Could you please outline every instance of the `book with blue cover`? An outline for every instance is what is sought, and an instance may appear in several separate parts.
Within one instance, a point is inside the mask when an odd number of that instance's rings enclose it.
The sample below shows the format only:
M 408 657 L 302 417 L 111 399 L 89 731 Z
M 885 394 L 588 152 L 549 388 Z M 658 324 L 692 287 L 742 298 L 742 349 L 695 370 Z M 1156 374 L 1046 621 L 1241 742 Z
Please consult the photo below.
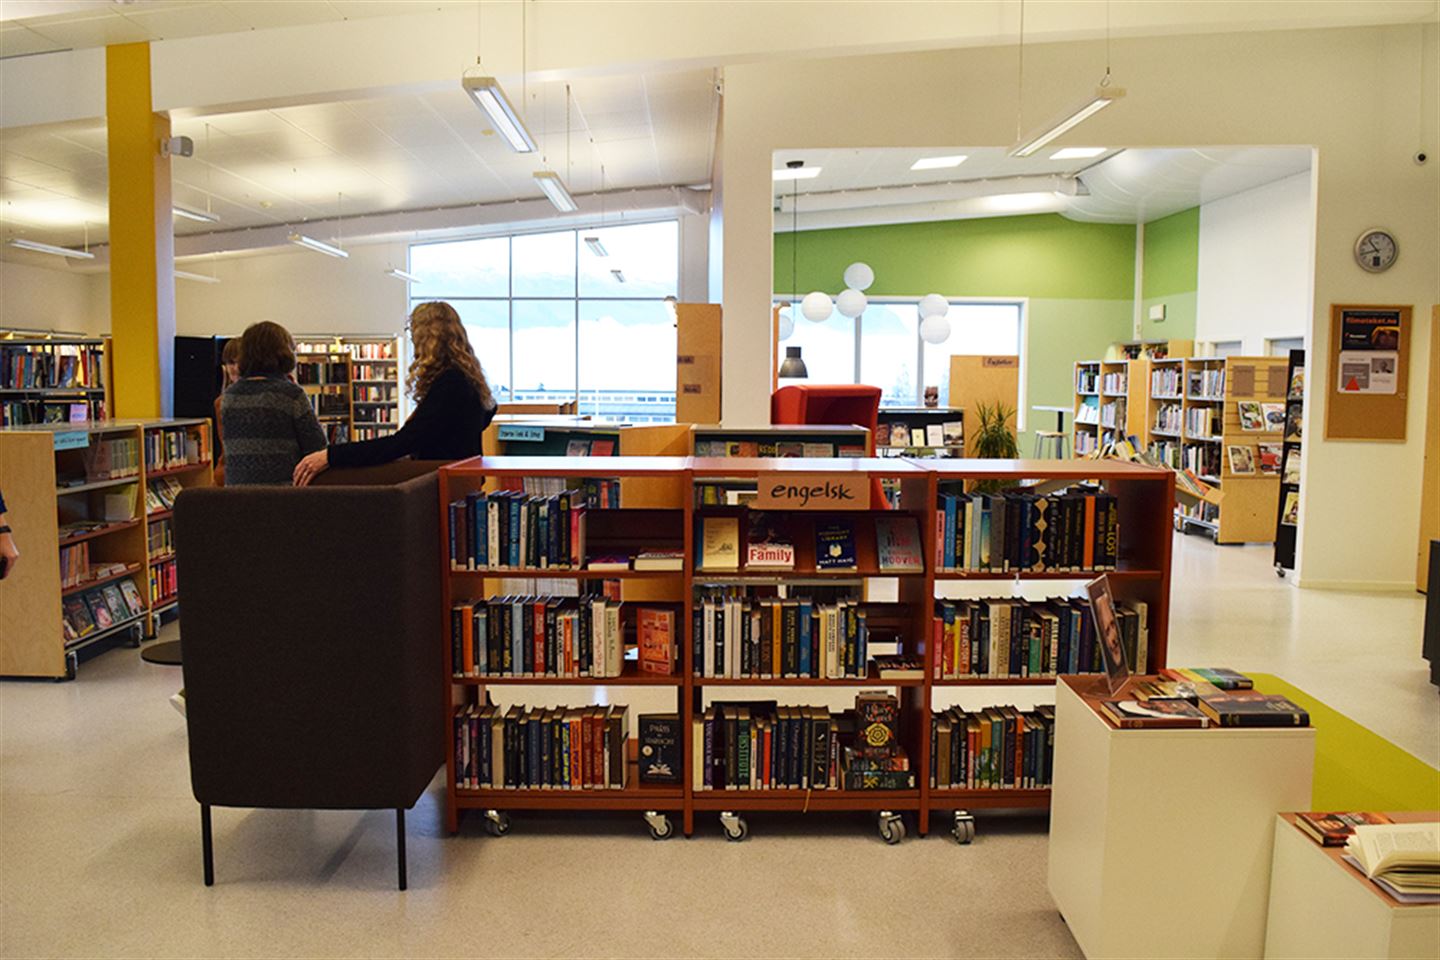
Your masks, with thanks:
M 817 569 L 840 570 L 854 570 L 857 566 L 853 524 L 843 521 L 817 525 L 816 533 L 815 565 Z

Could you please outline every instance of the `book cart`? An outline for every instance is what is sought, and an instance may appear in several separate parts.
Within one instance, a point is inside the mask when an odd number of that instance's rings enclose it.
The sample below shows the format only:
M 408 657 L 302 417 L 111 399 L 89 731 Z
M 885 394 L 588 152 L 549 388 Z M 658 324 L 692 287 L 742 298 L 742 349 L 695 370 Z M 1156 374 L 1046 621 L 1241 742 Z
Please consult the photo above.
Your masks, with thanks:
M 166 507 L 146 508 L 156 490 L 212 485 L 213 477 L 209 420 L 179 419 L 36 424 L 0 429 L 0 482 L 24 556 L 0 596 L 0 676 L 74 679 L 81 650 L 106 640 L 127 639 L 137 647 L 142 635 L 153 636 L 161 615 L 178 605 L 179 589 L 157 589 L 175 583 L 173 541 L 164 534 L 172 512 Z M 111 584 L 138 598 L 139 611 L 128 609 L 69 638 L 64 625 L 76 602 L 87 601 Z M 87 567 L 107 570 L 103 575 L 64 579 L 62 550 L 74 554 L 80 549 Z
M 967 581 L 984 596 L 1011 595 L 1012 585 L 1028 580 L 1054 582 L 1068 593 L 1095 573 L 937 572 L 936 510 L 940 483 L 999 481 L 1054 490 L 1072 483 L 1095 482 L 1116 496 L 1120 527 L 1117 568 L 1108 573 L 1117 600 L 1143 600 L 1149 607 L 1149 672 L 1165 666 L 1174 478 L 1170 472 L 1116 461 L 700 458 L 623 456 L 614 458 L 478 457 L 440 469 L 442 518 L 450 503 L 473 491 L 519 486 L 527 478 L 618 478 L 621 485 L 620 509 L 590 511 L 587 555 L 658 547 L 684 550 L 683 571 L 509 570 L 455 571 L 450 568 L 449 519 L 442 522 L 446 676 L 452 707 L 486 701 L 486 685 L 522 684 L 604 688 L 614 702 L 639 685 L 673 688 L 680 720 L 682 772 L 678 785 L 641 784 L 633 766 L 635 745 L 630 743 L 631 776 L 624 790 L 460 789 L 456 786 L 455 733 L 447 716 L 447 827 L 455 833 L 463 810 L 483 810 L 487 829 L 498 835 L 508 831 L 508 809 L 625 810 L 643 813 L 656 840 L 674 835 L 668 814 L 680 814 L 685 835 L 693 834 L 696 814 L 717 814 L 729 840 L 742 840 L 749 833 L 744 814 L 765 811 L 874 811 L 882 838 L 894 844 L 906 835 L 902 814 L 914 814 L 921 836 L 928 833 L 933 812 L 952 812 L 960 843 L 973 837 L 972 809 L 1049 809 L 1049 789 L 941 789 L 928 784 L 933 697 L 954 687 L 1054 686 L 1055 676 L 937 680 L 931 635 L 934 600 Z M 697 789 L 691 724 L 710 700 L 730 701 L 747 687 L 773 697 L 782 687 L 796 703 L 842 690 L 891 689 L 900 700 L 899 736 L 916 772 L 915 788 L 902 790 Z M 677 676 L 637 674 L 632 661 L 618 678 L 456 678 L 451 660 L 450 613 L 453 603 L 490 596 L 502 576 L 578 581 L 618 579 L 624 600 L 674 604 L 679 611 Z M 747 678 L 697 677 L 690 627 L 698 589 L 723 588 L 768 591 L 853 585 L 872 627 L 891 636 L 868 651 L 918 658 L 925 664 L 923 676 L 881 679 L 867 663 L 867 679 Z M 872 497 L 866 509 L 843 511 L 855 530 L 856 570 L 816 569 L 814 530 L 827 512 L 787 511 L 783 519 L 796 550 L 793 570 L 705 570 L 698 534 L 705 516 L 741 514 L 752 507 L 701 503 L 698 488 L 707 483 L 754 484 L 762 477 L 855 477 L 864 491 L 885 480 L 899 488 L 898 509 Z M 911 515 L 919 527 L 924 564 L 915 572 L 882 571 L 878 562 L 875 519 Z M 893 600 L 870 599 L 870 583 L 894 578 Z

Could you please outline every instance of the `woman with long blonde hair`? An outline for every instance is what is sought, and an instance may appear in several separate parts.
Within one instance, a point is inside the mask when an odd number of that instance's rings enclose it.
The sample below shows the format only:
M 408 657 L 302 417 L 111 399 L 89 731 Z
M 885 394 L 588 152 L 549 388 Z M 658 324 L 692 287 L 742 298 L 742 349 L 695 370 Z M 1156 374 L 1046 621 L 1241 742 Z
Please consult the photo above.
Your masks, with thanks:
M 303 487 L 328 467 L 360 467 L 390 462 L 407 456 L 417 460 L 459 460 L 480 454 L 482 432 L 494 417 L 497 406 L 459 316 L 450 304 L 437 301 L 420 304 L 413 310 L 408 324 L 414 355 L 407 374 L 406 388 L 418 405 L 404 425 L 391 436 L 334 446 L 303 458 L 294 470 L 294 484 Z

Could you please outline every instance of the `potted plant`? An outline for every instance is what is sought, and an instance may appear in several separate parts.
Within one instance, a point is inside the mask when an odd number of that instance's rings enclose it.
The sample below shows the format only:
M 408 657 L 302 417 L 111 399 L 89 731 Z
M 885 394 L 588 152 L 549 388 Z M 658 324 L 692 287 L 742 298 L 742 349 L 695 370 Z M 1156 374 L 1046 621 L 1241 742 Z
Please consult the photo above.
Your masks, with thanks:
M 1010 420 L 1017 412 L 997 400 L 994 404 L 978 403 L 975 410 L 980 424 L 973 440 L 976 457 L 995 459 L 1015 459 L 1020 455 L 1015 434 L 1010 425 Z M 975 484 L 975 490 L 984 493 L 990 493 L 1013 485 L 1003 481 L 982 481 Z

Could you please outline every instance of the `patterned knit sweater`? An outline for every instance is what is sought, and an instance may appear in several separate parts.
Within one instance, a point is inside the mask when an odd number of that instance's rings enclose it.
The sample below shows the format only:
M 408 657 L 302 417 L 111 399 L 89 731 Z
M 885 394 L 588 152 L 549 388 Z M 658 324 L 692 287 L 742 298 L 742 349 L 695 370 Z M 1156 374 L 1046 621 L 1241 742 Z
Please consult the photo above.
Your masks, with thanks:
M 303 390 L 288 380 L 280 378 L 241 379 L 225 391 L 221 401 L 221 422 L 225 464 L 225 481 L 227 486 L 262 484 L 291 484 L 294 467 L 304 455 L 326 448 L 326 437 Z

